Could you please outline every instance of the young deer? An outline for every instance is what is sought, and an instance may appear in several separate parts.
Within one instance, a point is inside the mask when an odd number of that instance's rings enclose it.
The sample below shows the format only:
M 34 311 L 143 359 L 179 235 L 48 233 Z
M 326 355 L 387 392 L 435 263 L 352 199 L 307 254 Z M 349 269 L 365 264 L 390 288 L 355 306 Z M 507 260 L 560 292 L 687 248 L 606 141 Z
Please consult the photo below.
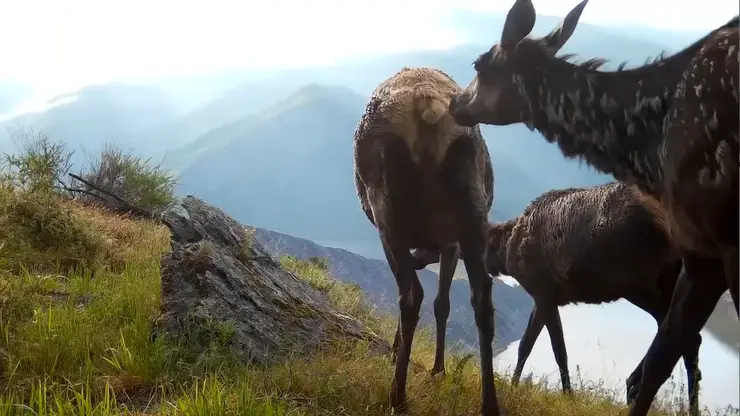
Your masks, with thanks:
M 584 0 L 573 9 L 556 29 L 540 39 L 528 37 L 537 16 L 530 0 L 517 0 L 508 13 L 499 42 L 475 60 L 476 78 L 450 103 L 450 113 L 461 126 L 482 123 L 500 125 L 523 123 L 541 133 L 546 140 L 556 143 L 565 157 L 576 157 L 623 182 L 636 185 L 646 206 L 665 219 L 666 228 L 680 250 L 683 266 L 669 311 L 635 375 L 641 374 L 641 382 L 629 393 L 633 398 L 630 416 L 645 415 L 660 387 L 667 379 L 679 358 L 704 325 L 722 293 L 729 288 L 737 311 L 739 282 L 738 143 L 738 16 L 677 53 L 630 70 L 600 71 L 601 58 L 575 64 L 555 55 L 569 39 L 588 0 Z
M 566 347 L 558 307 L 575 303 L 598 304 L 616 301 L 623 298 L 649 313 L 660 325 L 667 314 L 681 265 L 677 250 L 666 234 L 662 220 L 642 205 L 635 189 L 618 182 L 587 188 L 572 188 L 549 191 L 532 201 L 516 219 L 490 225 L 487 258 L 487 270 L 493 276 L 500 274 L 509 275 L 519 282 L 536 303 L 519 345 L 517 362 L 512 381 L 518 383 L 525 363 L 543 327 L 547 326 L 553 350 L 560 372 L 563 392 L 571 393 Z M 693 408 L 698 414 L 698 385 L 701 377 L 698 366 L 698 352 L 702 337 L 696 333 L 690 349 L 683 356 L 689 382 L 689 395 Z M 417 270 L 439 261 L 439 253 L 427 250 L 419 250 L 413 254 Z
M 464 256 L 472 293 L 471 300 L 479 333 L 482 386 L 482 415 L 499 415 L 492 366 L 492 342 L 494 333 L 493 308 L 491 295 L 492 281 L 485 269 L 487 218 L 493 199 L 493 172 L 488 151 L 478 126 L 464 127 L 456 124 L 447 111 L 450 99 L 462 89 L 447 75 L 439 70 L 427 68 L 404 68 L 376 88 L 357 127 L 354 140 L 355 182 L 362 209 L 377 229 L 388 262 L 398 284 L 400 316 L 395 345 L 398 350 L 394 379 L 391 390 L 391 403 L 394 408 L 402 408 L 406 400 L 406 379 L 412 341 L 424 292 L 414 268 L 410 250 L 416 248 L 442 250 L 445 255 L 442 266 L 450 272 L 440 277 L 440 300 L 434 304 L 438 326 L 444 327 L 449 309 L 449 285 L 457 258 L 455 247 L 457 242 Z M 444 348 L 444 331 L 438 334 L 438 348 Z M 437 361 L 435 371 L 443 367 L 442 361 Z

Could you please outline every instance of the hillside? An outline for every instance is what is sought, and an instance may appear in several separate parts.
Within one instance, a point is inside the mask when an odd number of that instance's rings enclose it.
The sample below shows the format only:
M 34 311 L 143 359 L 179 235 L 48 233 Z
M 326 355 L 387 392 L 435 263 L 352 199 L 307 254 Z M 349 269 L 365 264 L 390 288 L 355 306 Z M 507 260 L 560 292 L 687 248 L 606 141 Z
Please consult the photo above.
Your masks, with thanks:
M 9 144 L 9 134 L 17 127 L 33 129 L 65 142 L 72 149 L 77 151 L 76 159 L 78 163 L 86 162 L 85 156 L 82 150 L 92 151 L 99 150 L 104 141 L 109 140 L 124 148 L 133 148 L 145 155 L 151 155 L 161 151 L 162 147 L 171 146 L 178 142 L 168 141 L 166 137 L 159 137 L 154 141 L 147 133 L 161 124 L 175 120 L 177 114 L 175 108 L 168 95 L 155 87 L 120 83 L 88 86 L 78 91 L 52 98 L 47 103 L 50 108 L 44 111 L 24 114 L 0 123 L 0 149 L 7 151 Z
M 358 284 L 372 304 L 383 312 L 397 314 L 398 290 L 394 278 L 387 263 L 382 260 L 369 259 L 343 249 L 325 247 L 308 240 L 287 235 L 256 227 L 253 238 L 275 257 L 289 255 L 306 261 L 313 257 L 327 258 L 329 264 L 329 271 L 333 277 L 345 282 Z M 500 352 L 513 342 L 520 339 L 525 328 L 534 302 L 527 293 L 519 287 L 511 287 L 495 277 L 493 288 L 493 301 L 496 306 L 495 315 L 496 334 L 494 340 L 494 353 Z M 449 347 L 460 345 L 465 352 L 476 352 L 478 347 L 478 337 L 472 308 L 470 306 L 470 289 L 467 279 L 453 281 L 450 292 L 451 311 L 448 320 L 448 334 L 446 341 Z M 438 275 L 426 269 L 418 272 L 425 294 L 420 315 L 420 325 L 434 327 L 433 302 L 437 288 Z
M 329 342 L 310 355 L 288 357 L 277 363 L 257 366 L 237 359 L 228 347 L 235 334 L 224 322 L 210 322 L 181 341 L 158 335 L 157 322 L 162 313 L 164 288 L 160 278 L 160 260 L 170 252 L 168 230 L 157 222 L 128 218 L 69 200 L 49 200 L 54 196 L 24 193 L 4 187 L 0 190 L 0 224 L 5 232 L 0 248 L 12 237 L 13 247 L 25 247 L 26 252 L 14 251 L 12 255 L 35 260 L 31 269 L 0 264 L 0 303 L 3 312 L 0 365 L 0 403 L 7 409 L 21 408 L 45 415 L 86 414 L 106 416 L 117 414 L 179 415 L 184 414 L 222 415 L 235 414 L 272 415 L 389 414 L 388 393 L 393 366 L 385 355 L 373 353 L 365 342 Z M 412 366 L 409 371 L 409 394 L 413 415 L 453 415 L 478 413 L 480 392 L 476 360 L 448 354 L 449 376 L 439 383 L 427 377 L 434 349 L 428 333 L 422 331 L 415 337 Z M 626 410 L 613 402 L 609 392 L 597 388 L 577 389 L 573 398 L 564 398 L 560 392 L 535 383 L 512 387 L 503 375 L 497 380 L 501 404 L 511 416 L 536 415 L 616 415 Z M 359 317 L 376 332 L 389 340 L 396 322 L 365 307 L 360 292 L 331 278 L 320 264 L 285 257 L 279 260 L 283 269 L 303 279 L 323 292 L 336 310 Z M 202 288 L 220 285 L 225 276 L 202 271 L 203 257 L 196 257 L 181 265 L 200 274 Z M 24 218 L 30 212 L 43 212 L 41 223 L 51 240 L 34 239 Z M 182 235 L 212 233 L 218 239 L 233 239 L 233 231 L 198 228 Z M 261 270 L 259 257 L 239 255 L 242 270 Z M 172 211 L 179 228 L 193 216 L 180 207 Z M 241 281 L 239 291 L 256 284 L 248 279 Z M 195 343 L 209 345 L 208 349 L 193 349 Z M 197 296 L 199 291 L 190 289 L 188 296 Z M 212 256 L 209 252 L 199 251 L 192 254 Z M 653 415 L 675 414 L 657 410 Z M 295 325 L 304 318 L 296 314 Z M 250 247 L 250 253 L 259 253 L 259 249 Z
M 311 84 L 258 116 L 243 118 L 199 139 L 192 147 L 202 154 L 179 174 L 177 193 L 193 194 L 213 202 L 240 221 L 315 240 L 368 241 L 374 237 L 374 231 L 356 202 L 352 171 L 352 138 L 357 118 L 365 104 L 363 98 L 344 87 L 322 87 Z

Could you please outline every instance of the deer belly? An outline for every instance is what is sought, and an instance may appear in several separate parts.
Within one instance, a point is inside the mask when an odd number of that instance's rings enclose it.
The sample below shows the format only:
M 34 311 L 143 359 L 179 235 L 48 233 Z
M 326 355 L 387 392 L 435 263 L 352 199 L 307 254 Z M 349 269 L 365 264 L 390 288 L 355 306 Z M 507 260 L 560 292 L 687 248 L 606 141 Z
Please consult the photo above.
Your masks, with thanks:
M 450 209 L 443 209 L 437 206 L 426 206 L 422 212 L 418 212 L 418 215 L 412 220 L 415 224 L 415 237 L 412 245 L 419 247 L 425 247 L 430 245 L 443 244 L 441 245 L 458 243 L 460 235 L 460 225 L 458 217 L 454 211 Z

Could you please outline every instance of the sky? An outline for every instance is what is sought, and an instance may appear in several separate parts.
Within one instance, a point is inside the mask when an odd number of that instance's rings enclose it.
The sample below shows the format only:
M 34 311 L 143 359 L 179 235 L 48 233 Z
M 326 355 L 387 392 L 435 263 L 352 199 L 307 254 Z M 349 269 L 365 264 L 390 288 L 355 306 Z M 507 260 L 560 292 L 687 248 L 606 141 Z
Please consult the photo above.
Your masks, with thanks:
M 64 90 L 86 84 L 135 77 L 199 73 L 226 67 L 247 67 L 324 65 L 339 59 L 367 54 L 420 49 L 445 49 L 460 43 L 462 38 L 445 23 L 445 16 L 456 10 L 505 11 L 512 3 L 508 0 L 350 0 L 207 0 L 0 0 L 0 53 L 3 63 L 0 67 L 0 81 L 26 82 L 41 90 Z M 729 20 L 738 10 L 736 0 L 703 0 L 701 8 L 669 0 L 592 0 L 583 13 L 582 21 L 597 23 L 625 22 L 676 29 L 707 29 Z M 535 0 L 538 13 L 563 16 L 576 4 L 574 0 Z

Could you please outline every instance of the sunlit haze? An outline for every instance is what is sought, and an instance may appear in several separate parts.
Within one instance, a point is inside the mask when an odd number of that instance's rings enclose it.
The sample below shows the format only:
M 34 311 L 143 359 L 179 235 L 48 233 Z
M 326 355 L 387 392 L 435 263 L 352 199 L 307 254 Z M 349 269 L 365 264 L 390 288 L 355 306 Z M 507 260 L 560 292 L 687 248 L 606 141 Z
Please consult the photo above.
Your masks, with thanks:
M 257 1 L 212 0 L 208 1 L 138 0 L 120 1 L 98 0 L 35 0 L 19 1 L 1 0 L 0 5 L 0 55 L 4 64 L 0 67 L 0 79 L 29 83 L 39 90 L 63 90 L 87 84 L 134 77 L 198 73 L 226 67 L 277 67 L 326 64 L 339 59 L 367 54 L 420 49 L 448 48 L 460 42 L 459 36 L 444 20 L 454 10 L 504 11 L 510 6 L 510 1 L 459 0 L 450 2 L 435 0 L 366 0 L 344 1 L 336 0 L 302 1 L 291 0 Z M 591 0 L 581 20 L 585 22 L 638 24 L 678 30 L 705 29 L 726 21 L 738 11 L 734 0 L 704 0 L 701 8 L 665 0 Z M 574 0 L 535 0 L 538 13 L 562 16 L 575 4 Z

